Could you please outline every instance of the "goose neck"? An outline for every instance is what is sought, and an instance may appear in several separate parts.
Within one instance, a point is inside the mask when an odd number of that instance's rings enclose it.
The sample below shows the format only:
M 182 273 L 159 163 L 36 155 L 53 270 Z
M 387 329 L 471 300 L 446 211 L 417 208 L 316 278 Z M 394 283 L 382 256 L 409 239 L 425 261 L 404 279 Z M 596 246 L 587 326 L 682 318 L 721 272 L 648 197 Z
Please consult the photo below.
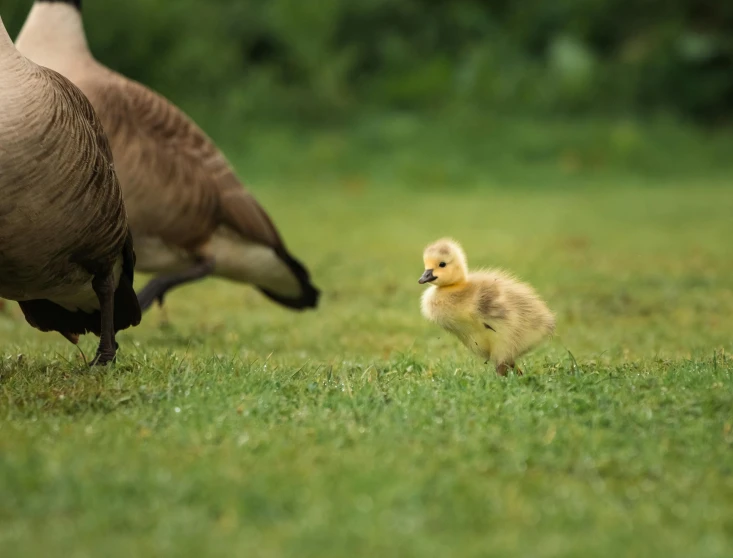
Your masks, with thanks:
M 16 40 L 16 46 L 21 53 L 36 63 L 66 74 L 67 67 L 91 56 L 84 31 L 82 18 L 79 9 L 72 4 L 61 2 L 42 2 L 36 1 L 33 6 Z
M 0 18 L 0 78 L 8 71 L 16 68 L 22 65 L 23 59 L 16 49 L 3 23 L 2 18 Z

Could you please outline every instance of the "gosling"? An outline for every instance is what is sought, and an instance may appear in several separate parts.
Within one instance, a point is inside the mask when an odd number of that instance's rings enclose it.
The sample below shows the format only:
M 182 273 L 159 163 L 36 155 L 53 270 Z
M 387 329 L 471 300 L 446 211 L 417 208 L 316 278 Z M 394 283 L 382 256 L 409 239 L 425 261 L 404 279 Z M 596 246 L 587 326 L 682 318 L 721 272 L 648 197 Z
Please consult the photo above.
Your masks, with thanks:
M 425 270 L 418 283 L 431 285 L 424 293 L 421 300 L 421 308 L 423 316 L 458 337 L 465 346 L 488 361 L 494 362 L 498 375 L 505 376 L 511 368 L 519 375 L 523 373 L 515 364 L 516 359 L 553 334 L 555 326 L 555 317 L 533 288 L 501 270 L 486 270 L 469 273 L 465 253 L 458 243 L 450 239 L 440 239 L 426 248 L 423 257 Z

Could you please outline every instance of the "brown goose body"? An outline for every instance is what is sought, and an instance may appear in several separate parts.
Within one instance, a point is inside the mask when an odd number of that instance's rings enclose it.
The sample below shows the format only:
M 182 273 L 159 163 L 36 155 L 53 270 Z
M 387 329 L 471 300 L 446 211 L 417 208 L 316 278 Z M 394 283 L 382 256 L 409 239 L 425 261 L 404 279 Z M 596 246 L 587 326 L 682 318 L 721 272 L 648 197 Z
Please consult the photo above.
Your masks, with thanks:
M 163 274 L 150 282 L 138 295 L 144 310 L 156 299 L 162 303 L 162 296 L 173 287 L 211 274 L 254 285 L 270 298 L 292 309 L 312 308 L 317 305 L 319 291 L 311 284 L 308 271 L 289 253 L 269 216 L 237 178 L 225 157 L 199 127 L 169 101 L 140 84 L 116 73 L 97 62 L 88 50 L 77 2 L 57 2 L 39 1 L 34 6 L 17 40 L 18 49 L 37 63 L 55 69 L 73 81 L 91 101 L 110 140 L 136 245 L 137 268 L 142 271 Z
M 91 332 L 102 337 L 97 359 L 101 364 L 114 358 L 115 349 L 114 332 L 140 322 L 140 309 L 132 287 L 134 256 L 121 190 L 113 169 L 111 151 L 101 125 L 87 99 L 72 83 L 58 73 L 36 65 L 18 53 L 0 20 L 0 179 L 0 297 L 18 301 L 28 322 L 42 331 L 57 331 L 74 342 L 80 334 Z

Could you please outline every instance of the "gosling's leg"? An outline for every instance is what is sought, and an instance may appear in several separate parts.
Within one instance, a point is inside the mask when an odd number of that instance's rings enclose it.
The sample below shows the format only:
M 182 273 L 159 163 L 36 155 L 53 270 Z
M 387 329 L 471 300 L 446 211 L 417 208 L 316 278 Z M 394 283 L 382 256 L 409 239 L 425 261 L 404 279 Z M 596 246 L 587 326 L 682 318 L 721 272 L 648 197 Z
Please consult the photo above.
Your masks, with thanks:
M 515 374 L 518 376 L 522 376 L 523 374 L 522 370 L 517 366 L 513 360 L 509 361 L 504 361 L 497 364 L 496 369 L 498 375 L 503 376 L 507 376 L 510 369 L 514 370 Z
M 117 347 L 114 328 L 114 294 L 115 290 L 114 277 L 112 270 L 104 275 L 94 277 L 92 283 L 92 287 L 99 301 L 101 318 L 100 337 L 100 343 L 94 360 L 91 365 L 105 365 L 115 359 Z

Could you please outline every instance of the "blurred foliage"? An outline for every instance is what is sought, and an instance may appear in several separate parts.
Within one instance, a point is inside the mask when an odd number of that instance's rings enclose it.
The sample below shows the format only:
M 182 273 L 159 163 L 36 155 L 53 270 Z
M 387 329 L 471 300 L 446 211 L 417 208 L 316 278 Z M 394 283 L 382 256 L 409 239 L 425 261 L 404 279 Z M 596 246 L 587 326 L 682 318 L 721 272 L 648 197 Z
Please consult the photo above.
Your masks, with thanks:
M 238 114 L 282 114 L 321 118 L 346 113 L 364 105 L 431 110 L 459 104 L 495 111 L 519 111 L 537 114 L 670 112 L 705 122 L 720 122 L 733 114 L 733 3 L 716 0 L 492 0 L 322 0 L 313 3 L 300 0 L 128 0 L 124 2 L 84 1 L 85 22 L 92 47 L 99 60 L 190 106 L 199 104 Z M 30 1 L 1 0 L 3 17 L 13 34 L 18 30 L 30 6 Z

